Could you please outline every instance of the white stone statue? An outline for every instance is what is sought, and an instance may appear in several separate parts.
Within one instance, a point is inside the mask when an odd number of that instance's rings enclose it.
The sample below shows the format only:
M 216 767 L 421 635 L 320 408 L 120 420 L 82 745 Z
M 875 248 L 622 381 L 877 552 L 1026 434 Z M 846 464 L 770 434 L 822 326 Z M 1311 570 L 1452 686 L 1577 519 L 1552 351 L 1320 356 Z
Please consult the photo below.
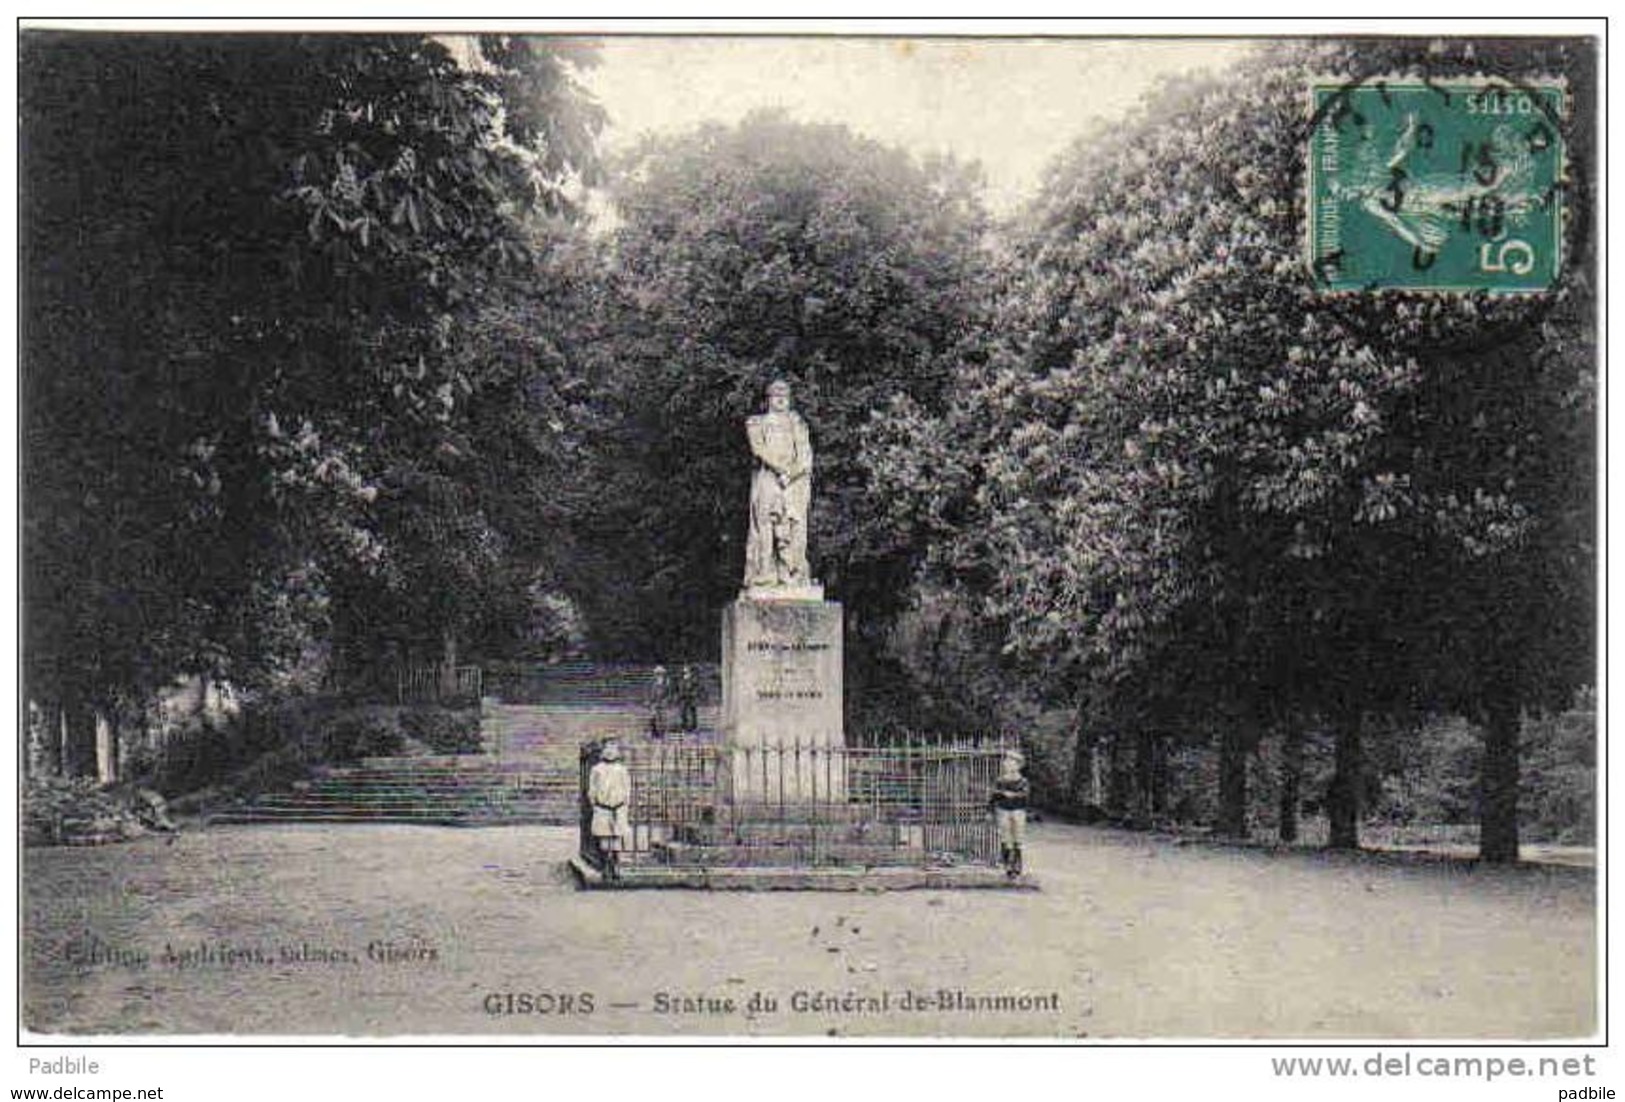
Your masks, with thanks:
M 791 387 L 782 380 L 774 380 L 767 389 L 767 412 L 747 418 L 747 436 L 757 464 L 752 480 L 744 583 L 747 592 L 771 591 L 810 595 L 820 587 L 811 579 L 807 556 L 807 526 L 811 495 L 812 452 L 807 424 L 791 407 Z

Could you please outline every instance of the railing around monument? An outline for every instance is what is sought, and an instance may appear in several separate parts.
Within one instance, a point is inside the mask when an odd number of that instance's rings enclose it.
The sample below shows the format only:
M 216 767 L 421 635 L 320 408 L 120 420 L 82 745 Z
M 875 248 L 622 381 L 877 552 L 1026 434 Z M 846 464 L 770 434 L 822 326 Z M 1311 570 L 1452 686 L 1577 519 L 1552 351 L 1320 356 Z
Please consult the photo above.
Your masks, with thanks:
M 621 840 L 624 866 L 733 867 L 931 866 L 997 863 L 998 843 L 987 804 L 1003 753 L 1016 747 L 1013 739 L 987 738 L 857 746 L 794 743 L 782 746 L 646 745 L 623 746 L 623 760 L 630 774 L 629 835 Z M 587 860 L 598 860 L 586 790 L 599 747 L 589 744 L 581 754 L 581 853 Z

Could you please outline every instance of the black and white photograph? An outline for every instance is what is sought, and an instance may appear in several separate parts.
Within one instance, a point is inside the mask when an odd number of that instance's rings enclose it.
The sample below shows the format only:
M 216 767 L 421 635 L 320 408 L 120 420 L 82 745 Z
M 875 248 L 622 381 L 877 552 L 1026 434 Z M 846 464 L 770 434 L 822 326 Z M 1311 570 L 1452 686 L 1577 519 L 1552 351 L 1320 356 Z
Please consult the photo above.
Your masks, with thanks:
M 142 1087 L 75 1065 L 126 1044 L 730 1045 L 1277 1046 L 1251 1057 L 1258 1095 L 1378 1075 L 1387 1089 L 1512 1090 L 1531 1098 L 1609 1086 L 1588 1049 L 1606 1045 L 1601 637 L 1604 23 L 1378 25 L 1353 34 L 1301 24 L 1105 33 L 1090 27 L 680 25 L 36 22 L 18 26 L 18 1046 L 15 1087 Z M 1342 1046 L 1347 1069 L 1294 1064 L 1302 1046 Z

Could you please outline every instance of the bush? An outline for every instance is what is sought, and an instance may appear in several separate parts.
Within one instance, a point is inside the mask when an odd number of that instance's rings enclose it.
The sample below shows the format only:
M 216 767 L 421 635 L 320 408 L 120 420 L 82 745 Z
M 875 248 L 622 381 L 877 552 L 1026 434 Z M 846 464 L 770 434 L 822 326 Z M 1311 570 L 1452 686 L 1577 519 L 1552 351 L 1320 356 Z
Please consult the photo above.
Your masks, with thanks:
M 285 746 L 260 757 L 233 778 L 232 787 L 237 794 L 249 798 L 254 798 L 264 793 L 288 788 L 292 783 L 309 775 L 309 770 L 297 746 Z
M 402 732 L 395 724 L 379 717 L 341 716 L 324 726 L 321 733 L 321 758 L 331 762 L 346 762 L 368 757 L 392 756 L 404 749 L 405 741 Z
M 1035 806 L 1062 812 L 1070 811 L 1073 794 L 1071 788 L 1075 749 L 1075 733 L 1070 712 L 1053 711 L 1039 714 L 1023 725 L 1022 749 L 1025 759 L 1025 774 L 1031 785 L 1032 799 Z
M 206 786 L 222 778 L 233 764 L 226 734 L 208 725 L 173 734 L 162 748 L 156 770 L 156 788 L 168 797 Z
M 141 749 L 127 765 L 126 776 L 171 797 L 219 785 L 266 755 L 299 742 L 297 732 L 305 727 L 299 715 L 283 707 L 250 707 L 218 724 L 210 721 L 176 730 L 164 737 L 159 745 Z
M 1520 798 L 1520 818 L 1526 841 L 1554 842 L 1561 844 L 1594 845 L 1596 840 L 1596 725 L 1594 708 L 1588 698 L 1574 709 L 1560 714 L 1526 719 L 1523 729 L 1524 752 Z
M 456 711 L 449 709 L 426 709 L 404 713 L 401 718 L 401 726 L 410 737 L 420 742 L 436 754 L 478 754 L 482 748 L 478 713 L 473 711 Z
M 139 837 L 154 827 L 166 830 L 176 829 L 162 810 L 163 801 L 149 791 L 126 785 L 103 789 L 93 778 L 28 777 L 22 792 L 22 830 L 25 845 L 77 845 L 104 844 Z

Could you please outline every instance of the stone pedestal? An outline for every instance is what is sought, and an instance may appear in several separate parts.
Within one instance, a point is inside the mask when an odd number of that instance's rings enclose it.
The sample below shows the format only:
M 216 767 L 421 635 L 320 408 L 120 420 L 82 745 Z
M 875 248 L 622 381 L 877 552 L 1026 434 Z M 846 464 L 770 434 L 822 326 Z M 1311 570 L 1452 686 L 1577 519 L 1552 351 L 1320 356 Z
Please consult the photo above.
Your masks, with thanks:
M 721 725 L 726 745 L 734 752 L 734 799 L 774 802 L 844 797 L 844 762 L 826 751 L 843 747 L 843 615 L 840 603 L 822 600 L 821 590 L 748 592 L 723 610 Z

